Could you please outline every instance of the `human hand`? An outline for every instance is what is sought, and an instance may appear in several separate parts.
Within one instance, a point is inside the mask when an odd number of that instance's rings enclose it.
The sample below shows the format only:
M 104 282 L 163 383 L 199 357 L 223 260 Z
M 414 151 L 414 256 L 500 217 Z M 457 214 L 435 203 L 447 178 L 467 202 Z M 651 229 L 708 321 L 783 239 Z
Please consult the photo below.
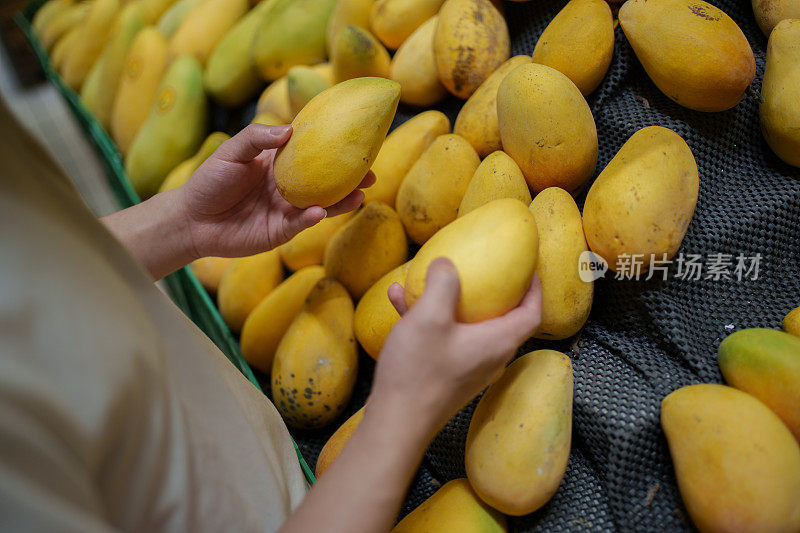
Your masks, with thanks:
M 251 255 L 274 248 L 286 242 L 299 232 L 317 223 L 327 216 L 334 216 L 356 209 L 364 200 L 364 193 L 357 189 L 340 202 L 326 209 L 316 206 L 300 209 L 288 203 L 277 190 L 273 174 L 273 161 L 277 149 L 291 137 L 291 126 L 267 126 L 260 124 L 251 124 L 235 136 L 221 145 L 214 154 L 203 163 L 185 185 L 177 190 L 181 196 L 178 201 L 184 211 L 196 257 L 215 256 L 234 257 Z M 358 188 L 370 187 L 376 179 L 370 170 Z
M 501 317 L 470 324 L 456 322 L 456 307 L 460 293 L 460 282 L 454 265 L 444 257 L 431 262 L 427 274 L 425 291 L 411 310 L 406 310 L 403 288 L 397 283 L 389 287 L 388 296 L 402 317 L 387 338 L 377 364 L 371 402 L 393 404 L 396 411 L 410 412 L 413 424 L 428 424 L 428 432 L 436 432 L 454 414 L 499 376 L 520 345 L 534 333 L 541 321 L 541 286 L 536 275 L 530 288 L 518 306 Z

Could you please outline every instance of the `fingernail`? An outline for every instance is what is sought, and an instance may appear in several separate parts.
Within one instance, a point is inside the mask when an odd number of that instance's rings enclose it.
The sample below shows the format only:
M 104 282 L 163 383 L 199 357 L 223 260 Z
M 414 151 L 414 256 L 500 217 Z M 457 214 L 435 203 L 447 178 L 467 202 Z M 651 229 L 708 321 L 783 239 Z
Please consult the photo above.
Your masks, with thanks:
M 286 124 L 288 125 L 273 126 L 272 129 L 272 133 L 277 136 L 281 136 L 285 134 L 292 128 L 291 124 Z
M 327 210 L 323 209 L 323 215 L 322 219 L 324 220 L 327 216 L 328 215 Z

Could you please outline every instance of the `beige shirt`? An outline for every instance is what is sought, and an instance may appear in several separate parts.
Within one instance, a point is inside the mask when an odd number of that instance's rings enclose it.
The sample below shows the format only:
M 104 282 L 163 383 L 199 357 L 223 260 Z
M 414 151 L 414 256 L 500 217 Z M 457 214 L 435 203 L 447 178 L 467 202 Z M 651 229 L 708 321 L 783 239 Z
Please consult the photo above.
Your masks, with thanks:
M 144 270 L 91 214 L 47 154 L 20 128 L 0 101 L 0 401 L 0 530 L 43 531 L 269 531 L 277 529 L 304 496 L 306 486 L 287 430 L 272 404 L 236 370 L 216 347 L 152 282 Z

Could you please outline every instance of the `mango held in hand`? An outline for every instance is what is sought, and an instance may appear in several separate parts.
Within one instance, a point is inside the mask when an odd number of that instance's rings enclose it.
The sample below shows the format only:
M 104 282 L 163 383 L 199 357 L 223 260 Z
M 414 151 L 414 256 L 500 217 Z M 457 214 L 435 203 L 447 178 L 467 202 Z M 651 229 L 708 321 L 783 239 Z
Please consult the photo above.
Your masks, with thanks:
M 467 99 L 510 55 L 510 39 L 505 20 L 501 14 L 489 0 L 446 0 L 439 11 L 438 22 L 434 38 L 434 49 L 440 81 L 448 91 L 460 98 Z
M 611 62 L 614 46 L 614 21 L 609 5 L 603 0 L 570 0 L 567 4 L 553 19 L 538 39 L 532 55 L 533 62 L 549 66 L 565 74 L 579 89 L 584 96 L 594 91 L 603 79 Z
M 497 96 L 497 108 L 499 128 L 503 149 L 517 162 L 534 194 L 553 186 L 560 187 L 573 194 L 578 193 L 594 172 L 598 150 L 597 132 L 592 114 L 582 94 L 572 81 L 563 74 L 547 66 L 531 63 L 519 66 L 509 73 L 499 85 Z
M 763 99 L 760 105 L 760 121 L 763 134 L 770 148 L 785 162 L 796 167 L 800 167 L 800 18 L 781 21 L 773 30 L 768 40 L 766 63 L 761 93 Z
M 373 200 L 378 200 L 394 207 L 398 190 L 404 178 L 409 170 L 422 154 L 438 136 L 450 133 L 450 121 L 441 111 L 427 110 L 411 118 L 392 131 L 386 138 L 371 168 L 376 177 L 376 183 L 365 190 L 365 204 Z
M 462 322 L 476 322 L 500 316 L 517 306 L 529 288 L 536 268 L 538 251 L 538 234 L 533 215 L 525 204 L 515 199 L 500 199 L 487 204 L 454 221 L 442 229 L 423 245 L 411 262 L 404 287 L 406 302 L 409 308 L 423 295 L 428 267 L 433 260 L 439 257 L 447 257 L 453 262 L 459 274 L 461 289 L 460 297 L 456 312 L 457 319 Z
M 665 95 L 682 106 L 698 111 L 715 112 L 730 109 L 740 102 L 755 75 L 755 62 L 752 50 L 742 31 L 730 17 L 718 8 L 702 0 L 661 0 L 654 2 L 643 0 L 632 0 L 624 3 L 619 12 L 619 22 L 634 51 L 650 78 Z
M 531 203 L 531 196 L 523 174 L 515 162 L 508 155 L 501 151 L 496 151 L 484 159 L 475 172 L 464 195 L 458 210 L 458 218 L 479 207 L 494 200 L 505 198 L 515 198 L 527 205 Z
M 353 336 L 353 305 L 349 295 L 342 285 L 330 278 L 322 278 L 311 291 L 305 304 L 290 326 L 280 343 L 276 352 L 271 374 L 271 388 L 275 406 L 289 426 L 302 429 L 318 428 L 328 424 L 341 414 L 349 401 L 356 380 L 358 365 L 357 350 Z
M 274 175 L 277 188 L 286 200 L 297 207 L 306 208 L 315 205 L 327 207 L 340 201 L 353 191 L 363 179 L 374 161 L 393 119 L 399 101 L 400 87 L 396 82 L 381 78 L 357 78 L 340 83 L 324 91 L 311 100 L 298 114 L 293 123 L 293 133 L 288 142 L 277 151 L 274 162 Z
M 737 331 L 724 339 L 719 347 L 719 366 L 728 384 L 752 395 L 760 400 L 776 413 L 800 442 L 800 339 L 787 333 L 769 329 L 754 328 Z
M 456 119 L 453 132 L 465 138 L 473 147 L 482 159 L 495 151 L 502 150 L 502 146 L 498 121 L 497 99 L 498 87 L 508 73 L 514 70 L 517 66 L 531 62 L 531 57 L 523 55 L 519 55 L 510 58 L 495 70 L 477 89 L 463 105 Z
M 329 439 L 323 447 L 319 454 L 315 468 L 315 474 L 318 479 L 339 455 L 357 428 L 364 416 L 364 408 L 362 407 L 342 424 Z
M 579 271 L 579 262 L 581 255 L 587 248 L 580 212 L 573 198 L 564 189 L 548 188 L 538 194 L 530 205 L 530 209 L 534 215 L 539 235 L 539 251 L 537 271 L 542 288 L 542 319 L 539 327 L 533 336 L 537 338 L 558 340 L 572 336 L 582 328 L 589 316 L 593 298 L 593 282 L 582 281 Z
M 443 485 L 440 489 L 404 518 L 391 531 L 391 533 L 473 533 L 503 533 L 508 530 L 505 516 L 490 507 L 479 498 L 466 479 L 462 478 L 453 480 Z
M 283 279 L 283 269 L 278 254 L 275 249 L 251 256 L 232 259 L 229 264 L 219 284 L 217 298 L 217 302 L 221 316 L 232 331 L 239 333 L 249 315 L 256 307 Z
M 195 153 L 202 141 L 205 133 L 207 114 L 207 104 L 202 81 L 202 69 L 197 59 L 189 55 L 184 55 L 173 61 L 165 73 L 148 117 L 138 132 L 130 148 L 125 164 L 127 174 L 138 194 L 146 198 L 156 193 L 161 184 L 172 169 Z
M 326 248 L 324 260 L 326 275 L 340 281 L 348 290 L 354 299 L 358 299 L 380 278 L 407 260 L 408 256 L 407 240 L 399 218 L 392 208 L 380 202 L 372 202 L 366 206 L 336 232 Z
M 277 348 L 282 338 L 305 302 L 310 291 L 324 275 L 324 269 L 320 266 L 310 266 L 300 270 L 281 283 L 265 297 L 261 301 L 248 316 L 243 325 L 240 340 L 242 354 L 247 363 L 266 374 L 270 373 Z
M 439 137 L 428 147 L 407 173 L 398 191 L 396 200 L 397 210 L 409 236 L 416 243 L 423 244 L 442 228 L 457 218 L 458 210 L 471 179 L 480 163 L 480 159 L 467 141 L 457 135 L 447 134 Z
M 465 460 L 467 475 L 470 483 L 482 500 L 503 513 L 515 516 L 528 514 L 540 508 L 553 496 L 565 474 L 570 451 L 572 417 L 573 379 L 571 361 L 565 354 L 550 350 L 539 350 L 520 357 L 507 367 L 499 380 L 489 386 L 476 408 L 470 424 L 466 443 Z
M 400 319 L 400 315 L 388 298 L 388 288 L 395 283 L 401 284 L 405 283 L 410 262 L 407 262 L 384 275 L 368 289 L 360 299 L 355 310 L 354 321 L 354 330 L 357 339 L 369 356 L 377 360 L 387 337 L 394 326 Z
M 682 498 L 694 523 L 701 532 L 758 532 L 771 531 L 796 532 L 800 529 L 800 448 L 789 430 L 770 409 L 754 397 L 730 387 L 714 384 L 701 384 L 684 387 L 673 392 L 663 400 L 661 408 L 661 423 L 668 442 Z
M 587 195 L 583 211 L 583 221 L 586 239 L 591 250 L 606 260 L 612 270 L 620 263 L 620 256 L 638 254 L 646 271 L 652 259 L 660 260 L 672 258 L 676 253 L 691 221 L 698 197 L 699 181 L 696 162 L 690 149 L 679 135 L 667 128 L 652 126 L 641 129 L 632 135 L 596 179 Z

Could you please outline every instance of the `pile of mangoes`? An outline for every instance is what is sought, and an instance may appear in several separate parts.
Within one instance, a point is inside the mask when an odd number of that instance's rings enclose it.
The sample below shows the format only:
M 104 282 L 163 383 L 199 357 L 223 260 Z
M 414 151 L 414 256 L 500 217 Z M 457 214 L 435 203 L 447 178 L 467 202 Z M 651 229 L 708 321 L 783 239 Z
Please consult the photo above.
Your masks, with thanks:
M 468 323 L 499 316 L 518 304 L 536 272 L 542 283 L 543 315 L 537 339 L 571 338 L 584 326 L 592 306 L 593 282 L 581 279 L 577 263 L 590 249 L 614 269 L 623 257 L 671 258 L 677 253 L 697 205 L 700 178 L 692 150 L 678 134 L 657 124 L 635 132 L 589 186 L 582 214 L 575 201 L 597 171 L 598 133 L 586 97 L 602 83 L 614 55 L 615 19 L 605 0 L 570 0 L 548 25 L 529 55 L 510 56 L 509 32 L 499 0 L 48 0 L 32 21 L 58 72 L 117 143 L 130 180 L 142 198 L 182 185 L 229 135 L 208 130 L 208 103 L 236 108 L 258 97 L 254 123 L 293 125 L 293 136 L 275 155 L 274 174 L 279 192 L 295 206 L 330 206 L 348 195 L 371 168 L 377 178 L 359 211 L 325 219 L 277 249 L 246 258 L 203 258 L 191 265 L 196 276 L 215 298 L 223 319 L 240 338 L 242 352 L 248 363 L 270 377 L 273 401 L 288 425 L 316 429 L 336 421 L 347 407 L 357 378 L 359 347 L 376 360 L 390 330 L 400 317 L 386 296 L 389 285 L 400 282 L 411 307 L 424 290 L 426 267 L 439 255 L 452 259 L 462 280 L 457 318 Z M 728 383 L 745 392 L 719 385 L 698 385 L 678 390 L 665 399 L 662 418 L 686 506 L 700 530 L 799 530 L 800 522 L 800 354 L 800 340 L 775 330 L 735 332 L 720 346 L 720 364 Z M 570 358 L 550 349 L 518 357 L 480 399 L 469 429 L 465 460 L 468 479 L 451 481 L 397 526 L 397 531 L 421 531 L 445 522 L 458 531 L 504 531 L 505 516 L 530 514 L 551 499 L 564 475 L 570 450 L 573 383 Z M 618 23 L 651 80 L 668 98 L 692 110 L 715 113 L 735 107 L 748 92 L 757 72 L 753 52 L 741 30 L 727 14 L 702 0 L 627 0 L 619 10 Z M 800 0 L 752 0 L 755 17 L 769 39 L 760 115 L 764 136 L 774 152 L 789 165 L 800 166 Z M 452 96 L 465 100 L 453 125 L 441 111 L 424 110 L 389 133 L 399 103 L 426 108 Z M 363 408 L 338 429 L 317 459 L 318 476 L 333 461 L 363 416 Z M 784 329 L 797 335 L 800 310 L 788 316 Z

